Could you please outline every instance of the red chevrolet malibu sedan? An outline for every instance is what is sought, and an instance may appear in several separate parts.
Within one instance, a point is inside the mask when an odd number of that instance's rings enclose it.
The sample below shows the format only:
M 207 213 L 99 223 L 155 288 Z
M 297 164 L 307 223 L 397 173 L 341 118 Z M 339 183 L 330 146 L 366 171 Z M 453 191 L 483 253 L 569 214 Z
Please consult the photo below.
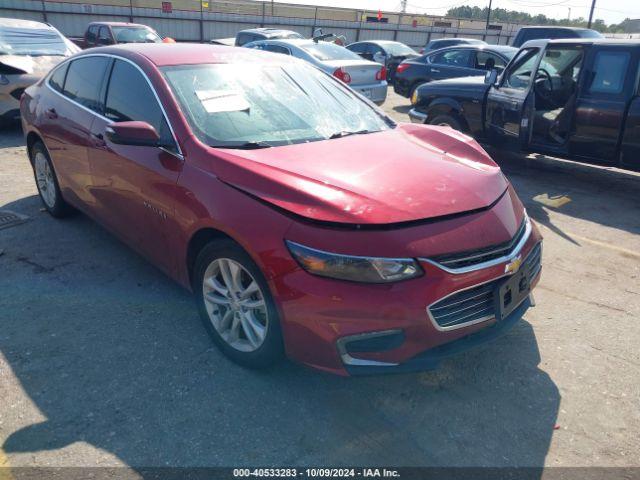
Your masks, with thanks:
M 268 367 L 284 354 L 301 363 L 342 375 L 431 369 L 446 357 L 500 336 L 519 320 L 532 303 L 531 291 L 541 271 L 541 237 L 500 168 L 474 140 L 449 128 L 397 123 L 341 82 L 303 62 L 281 55 L 219 46 L 142 44 L 92 49 L 65 60 L 25 93 L 21 105 L 24 131 L 39 193 L 46 209 L 56 218 L 78 209 L 97 221 L 195 294 L 201 316 L 214 342 L 232 360 L 249 367 Z

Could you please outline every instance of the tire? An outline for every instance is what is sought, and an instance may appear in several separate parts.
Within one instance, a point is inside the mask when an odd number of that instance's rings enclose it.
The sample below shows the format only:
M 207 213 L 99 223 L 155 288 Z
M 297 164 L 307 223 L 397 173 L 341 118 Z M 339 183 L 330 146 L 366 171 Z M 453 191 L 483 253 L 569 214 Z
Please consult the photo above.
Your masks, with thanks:
M 463 128 L 461 122 L 457 118 L 452 115 L 446 114 L 441 114 L 436 116 L 428 123 L 431 125 L 448 126 L 454 129 L 462 132 Z
M 209 243 L 199 253 L 196 260 L 193 277 L 193 286 L 201 318 L 213 341 L 228 358 L 241 366 L 254 369 L 261 369 L 271 367 L 282 359 L 284 350 L 280 325 L 277 311 L 267 283 L 260 269 L 244 250 L 231 240 L 222 240 Z M 255 282 L 259 290 L 241 301 L 237 293 L 241 288 L 230 288 L 233 293 L 221 294 L 229 283 L 246 289 L 245 292 L 253 291 L 251 282 Z M 241 267 L 238 276 L 233 275 L 239 265 Z M 236 277 L 238 281 L 232 282 L 230 277 Z M 255 307 L 262 302 L 265 307 Z
M 66 217 L 73 212 L 73 208 L 63 199 L 55 171 L 47 150 L 42 141 L 37 141 L 31 148 L 30 153 L 34 174 L 36 184 L 40 198 L 45 208 L 53 217 L 60 218 Z

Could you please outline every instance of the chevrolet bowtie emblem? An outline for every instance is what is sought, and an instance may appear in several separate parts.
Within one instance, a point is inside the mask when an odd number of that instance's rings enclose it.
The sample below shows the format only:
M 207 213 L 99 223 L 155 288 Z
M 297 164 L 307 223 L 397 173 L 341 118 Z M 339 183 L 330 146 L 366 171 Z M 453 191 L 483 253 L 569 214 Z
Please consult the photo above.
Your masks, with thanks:
M 505 265 L 505 274 L 512 274 L 517 273 L 522 263 L 521 255 L 516 257 L 510 262 Z

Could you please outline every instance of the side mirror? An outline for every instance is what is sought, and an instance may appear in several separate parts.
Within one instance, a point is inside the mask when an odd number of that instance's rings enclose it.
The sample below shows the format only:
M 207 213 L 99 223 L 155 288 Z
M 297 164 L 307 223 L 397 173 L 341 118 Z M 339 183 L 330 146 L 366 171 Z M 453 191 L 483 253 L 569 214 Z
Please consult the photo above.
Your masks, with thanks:
M 156 147 L 160 146 L 160 138 L 154 127 L 147 123 L 142 121 L 125 121 L 111 124 L 105 130 L 106 136 L 112 143 L 116 144 L 138 146 L 152 146 Z
M 102 45 L 107 46 L 105 45 L 110 45 L 114 44 L 114 41 L 112 39 L 108 38 L 99 38 L 97 42 L 98 45 Z
M 486 73 L 484 79 L 484 83 L 487 85 L 495 85 L 498 77 L 498 72 L 496 69 L 492 69 Z

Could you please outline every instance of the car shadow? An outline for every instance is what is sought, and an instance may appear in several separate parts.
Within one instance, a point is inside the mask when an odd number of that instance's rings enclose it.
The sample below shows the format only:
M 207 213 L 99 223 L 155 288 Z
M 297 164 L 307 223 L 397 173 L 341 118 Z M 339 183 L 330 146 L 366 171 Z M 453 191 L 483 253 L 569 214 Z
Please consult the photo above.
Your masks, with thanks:
M 24 418 L 45 418 L 12 431 L 1 446 L 8 455 L 29 452 L 37 465 L 38 454 L 84 442 L 112 454 L 132 469 L 155 466 L 317 465 L 462 466 L 544 466 L 558 412 L 561 394 L 552 380 L 540 367 L 540 355 L 533 326 L 524 319 L 508 334 L 489 345 L 444 362 L 439 370 L 425 373 L 351 378 L 344 378 L 316 372 L 286 361 L 269 371 L 248 371 L 231 363 L 213 347 L 202 325 L 191 296 L 82 214 L 60 222 L 41 212 L 36 197 L 27 197 L 1 207 L 30 215 L 32 221 L 4 230 L 1 243 L 6 252 L 0 258 L 0 304 L 0 350 L 23 391 L 38 411 L 25 406 Z
M 580 244 L 569 232 L 565 232 L 551 220 L 549 212 L 559 212 L 565 215 L 635 234 L 640 234 L 640 223 L 637 219 L 640 212 L 640 173 L 609 167 L 598 166 L 549 157 L 540 154 L 524 155 L 500 151 L 494 148 L 486 147 L 488 152 L 499 165 L 511 182 L 531 217 L 560 236 L 575 244 Z
M 408 104 L 410 105 L 398 105 L 393 107 L 393 110 L 398 113 L 404 114 L 408 114 L 412 107 L 412 105 Z

